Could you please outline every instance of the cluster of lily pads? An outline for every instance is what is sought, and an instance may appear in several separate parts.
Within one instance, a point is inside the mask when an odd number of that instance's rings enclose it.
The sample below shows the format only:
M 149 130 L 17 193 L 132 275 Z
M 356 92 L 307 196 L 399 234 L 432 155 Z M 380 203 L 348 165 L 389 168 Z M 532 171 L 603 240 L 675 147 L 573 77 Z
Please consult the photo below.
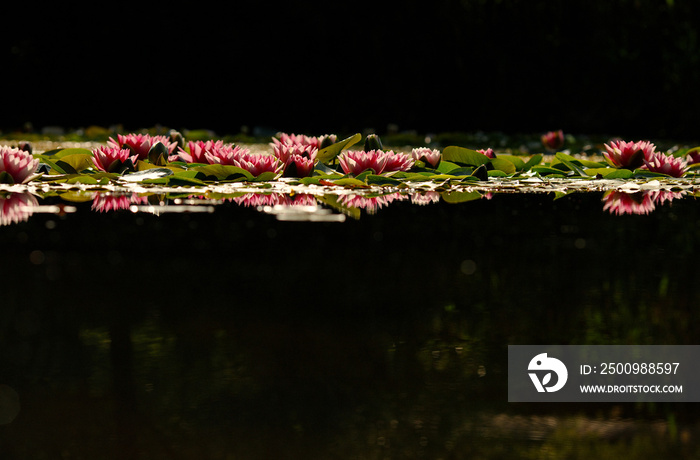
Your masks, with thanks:
M 273 181 L 284 177 L 302 184 L 332 185 L 346 187 L 399 186 L 418 181 L 442 181 L 446 183 L 459 183 L 525 176 L 622 179 L 660 177 L 682 177 L 695 171 L 700 165 L 700 147 L 660 153 L 650 141 L 629 142 L 618 140 L 605 144 L 604 161 L 595 161 L 576 157 L 556 150 L 564 144 L 562 131 L 547 133 L 541 138 L 544 146 L 552 155 L 537 154 L 527 157 L 496 153 L 490 148 L 474 150 L 458 146 L 448 146 L 441 151 L 426 147 L 413 148 L 409 154 L 386 149 L 377 135 L 367 135 L 362 149 L 352 148 L 363 139 L 359 133 L 339 141 L 334 134 L 317 137 L 281 133 L 271 141 L 269 152 L 254 153 L 248 148 L 219 140 L 186 141 L 180 133 L 173 131 L 168 137 L 143 134 L 120 134 L 95 149 L 67 148 L 32 154 L 30 145 L 24 144 L 17 147 L 0 146 L 0 183 L 12 184 L 33 182 L 75 183 L 105 185 L 113 181 L 128 181 L 156 184 L 197 186 L 218 182 L 258 182 Z

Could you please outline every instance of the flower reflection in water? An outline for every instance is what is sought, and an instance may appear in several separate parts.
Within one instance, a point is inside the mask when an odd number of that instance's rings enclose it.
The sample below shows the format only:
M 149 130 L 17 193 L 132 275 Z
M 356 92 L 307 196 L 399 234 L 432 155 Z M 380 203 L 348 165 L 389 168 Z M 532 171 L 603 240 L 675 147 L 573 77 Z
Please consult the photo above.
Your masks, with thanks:
M 434 203 L 438 203 L 440 200 L 440 193 L 435 191 L 428 191 L 423 193 L 417 193 L 411 194 L 411 203 L 413 204 L 422 206 Z
M 242 196 L 231 198 L 234 202 L 245 207 L 283 206 L 317 206 L 316 198 L 312 195 L 308 194 L 296 194 L 292 195 L 279 193 L 262 194 L 254 193 L 249 193 Z
M 617 215 L 631 214 L 644 215 L 648 214 L 655 210 L 656 205 L 662 205 L 675 199 L 679 199 L 683 197 L 686 192 L 654 191 L 642 191 L 634 193 L 615 191 L 607 191 L 603 197 L 604 207 L 603 209 Z
M 124 210 L 129 209 L 132 204 L 143 205 L 148 203 L 147 197 L 142 197 L 135 193 L 123 195 L 107 193 L 97 193 L 94 198 L 92 204 L 92 210 L 100 212 L 106 212 L 118 210 Z
M 28 193 L 10 193 L 5 195 L 0 195 L 0 226 L 4 226 L 21 222 L 27 221 L 29 217 L 34 213 L 33 209 L 38 206 L 38 201 L 34 196 Z
M 367 197 L 353 194 L 345 195 L 339 197 L 338 201 L 341 205 L 351 208 L 363 209 L 369 214 L 374 214 L 379 209 L 395 201 L 401 201 L 409 199 L 409 196 L 397 192 L 384 195 L 371 197 Z

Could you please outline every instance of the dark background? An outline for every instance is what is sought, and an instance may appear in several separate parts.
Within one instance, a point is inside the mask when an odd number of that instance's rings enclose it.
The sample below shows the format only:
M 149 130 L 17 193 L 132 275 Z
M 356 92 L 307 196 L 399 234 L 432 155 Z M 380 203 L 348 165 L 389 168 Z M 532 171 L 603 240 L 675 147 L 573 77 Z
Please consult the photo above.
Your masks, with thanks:
M 48 125 L 72 127 L 119 124 L 130 130 L 160 124 L 176 128 L 209 128 L 221 133 L 237 133 L 243 125 L 317 134 L 373 128 L 382 133 L 391 122 L 403 130 L 537 132 L 561 128 L 570 133 L 609 134 L 649 138 L 697 138 L 700 61 L 696 24 L 700 3 L 690 0 L 543 1 L 533 0 L 453 0 L 368 2 L 262 1 L 250 2 L 173 1 L 158 7 L 140 2 L 121 2 L 108 9 L 96 4 L 55 2 L 4 17 L 0 35 L 1 89 L 0 129 L 13 130 L 30 121 L 36 129 Z

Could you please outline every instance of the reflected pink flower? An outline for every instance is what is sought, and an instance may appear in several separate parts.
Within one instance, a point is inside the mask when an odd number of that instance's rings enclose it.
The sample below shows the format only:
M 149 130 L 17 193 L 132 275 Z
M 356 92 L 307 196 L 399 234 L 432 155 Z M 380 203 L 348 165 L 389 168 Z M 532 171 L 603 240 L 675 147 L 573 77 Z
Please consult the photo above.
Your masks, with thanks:
M 366 197 L 352 194 L 339 196 L 338 202 L 343 205 L 350 208 L 351 207 L 363 209 L 370 214 L 374 214 L 379 209 L 390 204 L 391 203 L 396 200 L 401 201 L 409 199 L 409 197 L 398 192 L 390 194 L 373 197 Z
M 440 151 L 436 149 L 431 149 L 424 147 L 420 148 L 413 148 L 411 155 L 414 161 L 421 161 L 427 165 L 431 165 L 434 169 L 438 167 L 442 156 Z
M 138 159 L 136 154 L 132 155 L 132 151 L 127 148 L 121 149 L 117 147 L 105 146 L 101 146 L 92 150 L 93 156 L 92 160 L 95 166 L 100 170 L 106 172 L 113 172 L 129 159 L 134 165 Z
M 630 142 L 622 141 L 613 141 L 609 144 L 605 144 L 606 151 L 602 153 L 611 166 L 633 170 L 642 167 L 645 161 L 649 161 L 655 152 L 655 145 L 647 141 Z
M 27 182 L 31 180 L 31 176 L 34 174 L 39 163 L 39 159 L 34 158 L 30 153 L 19 149 L 6 146 L 0 146 L 0 172 L 6 172 L 12 179 L 15 184 L 19 184 Z
M 492 148 L 488 148 L 486 149 L 480 149 L 476 150 L 477 152 L 482 154 L 490 158 L 496 158 L 496 155 Z
M 435 191 L 428 191 L 423 193 L 415 193 L 411 195 L 411 200 L 412 204 L 421 205 L 421 206 L 439 202 L 440 198 L 440 193 Z
M 283 175 L 286 177 L 306 177 L 312 174 L 318 149 L 312 145 L 290 144 L 286 144 L 278 143 L 273 146 L 273 153 L 284 165 L 284 170 Z
M 158 142 L 161 142 L 167 149 L 170 154 L 177 148 L 177 144 L 172 142 L 169 137 L 163 136 L 152 136 L 148 134 L 133 133 L 125 135 L 117 134 L 117 141 L 110 137 L 107 143 L 110 147 L 121 149 L 128 148 L 137 156 L 138 160 L 146 160 L 148 157 L 148 153 L 151 147 Z
M 0 226 L 4 226 L 21 222 L 27 221 L 33 213 L 33 208 L 39 205 L 35 196 L 28 193 L 11 193 L 6 195 L 0 195 Z
M 676 157 L 659 152 L 655 152 L 651 154 L 650 158 L 645 158 L 644 163 L 649 171 L 661 173 L 669 175 L 669 176 L 678 178 L 683 176 L 687 172 L 688 168 L 687 162 L 684 158 Z
M 296 194 L 292 196 L 287 194 L 277 193 L 264 194 L 254 193 L 249 193 L 245 195 L 233 198 L 233 201 L 240 205 L 247 207 L 270 206 L 317 206 L 317 201 L 313 195 L 307 194 Z
M 562 148 L 564 144 L 564 135 L 562 129 L 557 131 L 551 131 L 546 133 L 541 136 L 541 140 L 544 146 L 548 150 L 557 150 Z
M 603 209 L 608 211 L 613 214 L 619 215 L 628 214 L 648 214 L 654 210 L 655 206 L 653 198 L 651 194 L 647 192 L 630 193 L 614 191 L 609 191 L 604 194 L 603 200 L 605 204 Z
M 169 157 L 168 161 L 174 161 L 181 160 L 187 163 L 209 163 L 205 157 L 206 153 L 212 154 L 216 150 L 220 150 L 233 149 L 233 144 L 225 144 L 220 140 L 217 141 L 209 140 L 207 141 L 189 141 L 187 151 L 179 147 L 178 148 L 177 152 Z
M 653 200 L 656 205 L 663 205 L 667 202 L 671 203 L 670 202 L 675 199 L 679 199 L 683 198 L 686 192 L 682 191 L 677 192 L 669 191 L 651 191 L 650 194 Z
M 110 193 L 97 193 L 93 200 L 91 209 L 100 212 L 104 212 L 129 209 L 132 204 L 140 205 L 144 205 L 148 203 L 148 199 L 144 196 L 142 197 L 135 193 L 128 195 L 122 195 L 120 194 L 114 195 Z

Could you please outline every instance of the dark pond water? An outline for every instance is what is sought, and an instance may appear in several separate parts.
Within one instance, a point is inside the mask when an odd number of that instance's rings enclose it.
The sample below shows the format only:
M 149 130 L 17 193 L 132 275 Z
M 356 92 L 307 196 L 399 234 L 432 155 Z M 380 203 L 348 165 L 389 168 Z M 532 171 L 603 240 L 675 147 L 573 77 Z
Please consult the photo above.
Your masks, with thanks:
M 578 193 L 554 200 L 553 195 L 497 194 L 491 199 L 452 204 L 442 201 L 419 207 L 405 199 L 345 222 L 288 222 L 229 201 L 203 213 L 90 212 L 91 203 L 73 203 L 77 211 L 63 214 L 36 213 L 26 221 L 0 227 L 2 292 L 0 318 L 0 458 L 7 459 L 171 459 L 271 459 L 664 458 L 697 456 L 700 434 L 696 404 L 516 404 L 507 402 L 507 346 L 514 344 L 697 344 L 700 328 L 696 265 L 700 235 L 700 207 L 693 198 L 678 199 L 646 215 L 614 215 L 603 209 L 601 193 Z

